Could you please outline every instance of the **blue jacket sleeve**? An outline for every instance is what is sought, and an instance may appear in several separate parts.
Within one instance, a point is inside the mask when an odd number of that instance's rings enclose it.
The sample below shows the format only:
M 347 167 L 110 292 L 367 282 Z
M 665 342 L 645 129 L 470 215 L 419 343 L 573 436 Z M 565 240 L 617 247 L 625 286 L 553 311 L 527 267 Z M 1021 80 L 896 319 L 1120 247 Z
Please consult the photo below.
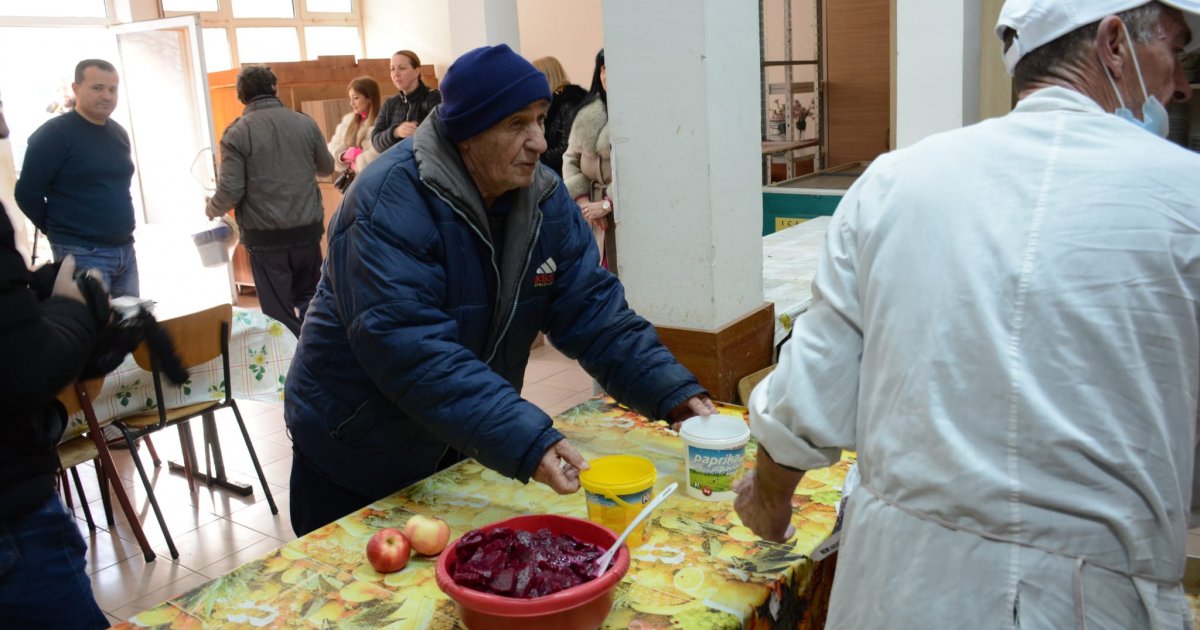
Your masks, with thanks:
M 46 233 L 46 197 L 51 183 L 61 168 L 66 155 L 66 148 L 56 128 L 45 124 L 30 136 L 22 166 L 21 176 L 16 184 L 14 195 L 19 208 L 39 230 Z
M 551 419 L 536 406 L 522 399 L 510 383 L 457 341 L 458 324 L 441 306 L 445 299 L 446 279 L 439 236 L 430 217 L 420 212 L 398 212 L 394 209 L 425 205 L 426 201 L 412 191 L 421 184 L 413 182 L 397 167 L 381 187 L 378 198 L 372 198 L 375 191 L 355 191 L 346 197 L 339 212 L 355 218 L 336 234 L 330 244 L 330 271 L 326 273 L 353 353 L 378 388 L 407 416 L 422 424 L 432 435 L 497 472 L 527 482 L 546 448 L 562 436 L 551 427 Z
M 626 303 L 623 288 L 616 277 L 599 266 L 599 256 L 590 229 L 564 186 L 560 186 L 548 203 L 565 205 L 567 219 L 559 223 L 563 232 L 548 236 L 561 242 L 562 254 L 554 289 L 547 333 L 554 346 L 575 359 L 618 401 L 649 417 L 664 418 L 671 410 L 691 397 L 705 392 L 694 376 L 679 363 L 659 339 L 653 325 L 635 313 Z

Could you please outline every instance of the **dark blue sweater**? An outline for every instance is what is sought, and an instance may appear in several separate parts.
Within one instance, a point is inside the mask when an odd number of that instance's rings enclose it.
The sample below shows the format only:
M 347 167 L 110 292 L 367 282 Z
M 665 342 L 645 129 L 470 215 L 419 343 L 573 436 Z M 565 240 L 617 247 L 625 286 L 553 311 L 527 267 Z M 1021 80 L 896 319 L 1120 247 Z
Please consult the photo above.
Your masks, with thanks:
M 129 136 L 119 124 L 110 119 L 103 125 L 95 125 L 73 111 L 46 122 L 30 136 L 20 177 L 16 185 L 15 196 L 20 209 L 54 244 L 116 246 L 131 242 L 135 223 L 130 187 L 134 171 Z

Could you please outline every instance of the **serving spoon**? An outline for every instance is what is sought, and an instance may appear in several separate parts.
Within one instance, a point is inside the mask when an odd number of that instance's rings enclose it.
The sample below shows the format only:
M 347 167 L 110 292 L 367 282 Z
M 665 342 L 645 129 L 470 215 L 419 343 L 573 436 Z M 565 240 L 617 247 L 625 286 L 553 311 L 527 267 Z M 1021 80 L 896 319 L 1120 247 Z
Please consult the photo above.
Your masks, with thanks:
M 631 532 L 656 508 L 677 489 L 679 483 L 673 482 L 662 490 L 651 502 L 646 505 L 626 528 L 608 550 L 603 555 L 596 559 L 595 564 L 596 569 L 594 574 L 597 578 L 606 571 L 615 555 Z

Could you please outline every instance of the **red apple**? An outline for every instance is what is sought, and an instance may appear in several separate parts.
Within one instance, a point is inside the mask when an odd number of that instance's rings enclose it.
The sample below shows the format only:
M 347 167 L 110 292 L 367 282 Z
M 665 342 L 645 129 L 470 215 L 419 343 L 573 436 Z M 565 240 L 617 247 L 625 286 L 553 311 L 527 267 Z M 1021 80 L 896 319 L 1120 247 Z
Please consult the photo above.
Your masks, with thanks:
M 404 533 L 417 553 L 424 555 L 435 555 L 440 553 L 448 544 L 451 532 L 449 526 L 443 521 L 435 517 L 429 517 L 417 514 L 410 518 L 405 525 Z
M 407 564 L 411 550 L 410 542 L 401 531 L 395 528 L 385 528 L 375 533 L 370 539 L 366 548 L 367 559 L 375 570 L 381 573 L 392 573 L 403 569 Z

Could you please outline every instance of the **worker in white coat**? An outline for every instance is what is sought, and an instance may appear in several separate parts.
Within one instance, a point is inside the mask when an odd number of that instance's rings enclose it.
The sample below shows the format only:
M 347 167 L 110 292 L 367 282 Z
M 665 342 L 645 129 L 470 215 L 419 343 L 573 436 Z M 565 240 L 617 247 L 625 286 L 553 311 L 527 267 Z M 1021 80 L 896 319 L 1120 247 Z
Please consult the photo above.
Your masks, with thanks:
M 776 369 L 750 397 L 750 425 L 759 445 L 757 469 L 739 482 L 735 508 L 745 524 L 767 540 L 790 538 L 791 496 L 804 471 L 832 465 L 843 449 L 857 450 L 861 485 L 848 498 L 827 627 L 836 629 L 1191 628 L 1182 587 L 1186 532 L 1195 512 L 1198 397 L 1200 393 L 1200 157 L 1166 140 L 1166 106 L 1191 94 L 1178 59 L 1189 45 L 1200 0 L 1008 0 L 997 25 L 1020 101 L 1010 115 L 932 137 L 878 159 L 849 191 L 833 217 L 813 285 L 813 306 L 798 319 Z

